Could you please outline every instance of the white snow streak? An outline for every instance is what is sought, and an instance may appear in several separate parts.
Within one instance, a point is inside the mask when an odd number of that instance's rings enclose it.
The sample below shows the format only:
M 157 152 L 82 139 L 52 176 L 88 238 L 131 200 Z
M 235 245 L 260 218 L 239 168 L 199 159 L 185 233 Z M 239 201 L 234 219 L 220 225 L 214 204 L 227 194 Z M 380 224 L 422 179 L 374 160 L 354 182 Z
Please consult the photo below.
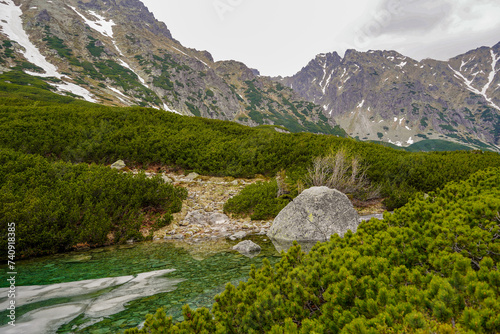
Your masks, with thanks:
M 189 55 L 179 49 L 175 47 L 171 47 L 174 49 L 187 56 L 190 57 Z M 198 58 L 193 56 L 196 59 L 202 63 L 207 67 L 209 67 L 207 63 L 202 60 Z
M 86 24 L 103 35 L 106 36 L 113 38 L 113 31 L 112 27 L 116 24 L 110 19 L 111 20 L 106 20 L 106 19 L 95 12 L 89 10 L 88 12 L 98 20 L 94 21 L 88 19 L 78 11 L 75 7 L 69 6 L 73 11 L 74 11 L 84 20 Z
M 364 104 L 365 100 L 363 100 L 358 104 L 357 108 L 362 108 Z
M 406 62 L 401 62 L 400 64 L 396 65 L 396 67 L 400 67 L 401 69 L 408 63 Z
M 171 112 L 181 115 L 178 111 L 175 110 L 170 108 L 164 103 L 163 102 L 163 106 L 165 110 Z
M 452 68 L 449 64 L 448 67 L 454 72 L 455 76 L 462 79 L 466 85 L 467 89 L 479 95 L 481 95 L 489 102 L 491 106 L 499 110 L 500 110 L 500 107 L 495 104 L 487 95 L 486 92 L 493 80 L 496 73 L 495 67 L 500 57 L 496 57 L 492 50 L 490 50 L 492 58 L 492 71 L 489 75 L 489 82 L 483 87 L 481 92 L 471 85 L 473 80 L 469 80 L 458 71 Z
M 346 73 L 347 69 L 345 67 L 343 73 L 340 78 L 341 79 L 342 79 Z
M 125 95 L 120 91 L 117 89 L 113 87 L 109 86 L 108 88 L 114 92 L 120 95 L 118 97 L 123 103 L 128 104 L 130 103 L 126 100 L 124 99 L 129 99 L 129 97 Z
M 407 144 L 411 144 L 410 145 L 414 143 L 414 140 L 413 142 L 412 137 L 410 137 L 407 142 Z
M 322 88 L 323 94 L 325 94 L 326 89 L 329 85 L 333 74 L 334 73 L 333 69 L 329 76 L 326 83 Z
M 322 65 L 323 71 L 323 77 L 319 85 L 323 92 L 324 95 L 325 93 L 325 86 L 323 86 L 323 84 L 325 80 L 327 72 L 326 71 L 327 64 L 325 59 Z M 323 55 L 319 55 L 322 56 L 323 58 Z
M 97 102 L 93 97 L 91 93 L 86 89 L 73 83 L 63 82 L 64 83 L 53 84 L 51 84 L 55 86 L 60 90 L 70 92 L 77 95 L 82 96 L 86 101 L 91 102 Z
M 186 53 L 175 47 L 172 48 L 174 49 L 187 56 L 188 56 Z
M 491 55 L 492 59 L 492 70 L 489 74 L 488 78 L 488 82 L 483 88 L 481 92 L 485 97 L 486 95 L 486 93 L 490 86 L 493 81 L 496 74 L 496 65 L 499 59 L 500 59 L 500 54 L 498 57 L 494 54 L 493 50 L 490 50 Z
M 136 74 L 142 84 L 146 86 L 146 83 L 144 79 L 136 72 L 130 67 L 128 63 L 127 63 L 121 59 L 118 59 L 121 65 L 132 71 L 135 75 Z M 116 42 L 116 41 L 113 40 L 113 44 L 122 57 L 126 57 L 118 46 Z
M 395 144 L 397 146 L 402 147 L 402 143 L 399 141 L 393 142 L 393 141 L 389 139 L 388 142 L 392 144 Z

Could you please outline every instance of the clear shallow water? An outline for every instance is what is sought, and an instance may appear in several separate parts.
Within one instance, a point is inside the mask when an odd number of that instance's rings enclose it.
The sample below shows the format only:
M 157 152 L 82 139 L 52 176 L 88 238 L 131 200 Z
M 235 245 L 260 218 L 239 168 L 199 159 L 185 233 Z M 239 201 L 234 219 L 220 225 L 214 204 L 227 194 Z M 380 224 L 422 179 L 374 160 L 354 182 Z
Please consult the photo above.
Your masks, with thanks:
M 185 242 L 163 241 L 102 248 L 84 252 L 77 252 L 17 262 L 17 290 L 16 327 L 5 327 L 8 320 L 6 311 L 0 312 L 0 332 L 5 333 L 31 333 L 100 333 L 121 332 L 125 329 L 139 325 L 148 313 L 153 313 L 161 307 L 176 320 L 182 320 L 181 309 L 185 303 L 194 308 L 211 306 L 215 295 L 223 290 L 227 281 L 235 284 L 247 278 L 252 264 L 260 266 L 264 257 L 274 263 L 279 260 L 279 255 L 270 241 L 264 236 L 254 236 L 249 238 L 260 245 L 263 250 L 257 257 L 249 258 L 230 249 L 239 241 L 221 240 L 191 244 Z M 5 310 L 5 288 L 0 290 L 0 310 Z M 7 287 L 7 281 L 0 281 L 0 288 Z M 6 272 L 6 267 L 2 266 L 0 272 Z

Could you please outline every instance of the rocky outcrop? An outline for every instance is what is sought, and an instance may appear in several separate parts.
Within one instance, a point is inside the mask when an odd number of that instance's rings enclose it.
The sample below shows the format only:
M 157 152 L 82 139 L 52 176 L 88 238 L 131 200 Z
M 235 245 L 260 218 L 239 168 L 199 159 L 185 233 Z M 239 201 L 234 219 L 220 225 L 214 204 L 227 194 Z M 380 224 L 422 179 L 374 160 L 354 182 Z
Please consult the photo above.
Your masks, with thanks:
M 330 189 L 326 187 L 313 187 L 304 191 L 281 211 L 275 219 L 273 224 L 267 234 L 270 238 L 287 241 L 328 241 L 331 235 L 336 234 L 342 237 L 349 230 L 355 233 L 358 225 L 358 215 L 346 195 L 334 189 Z

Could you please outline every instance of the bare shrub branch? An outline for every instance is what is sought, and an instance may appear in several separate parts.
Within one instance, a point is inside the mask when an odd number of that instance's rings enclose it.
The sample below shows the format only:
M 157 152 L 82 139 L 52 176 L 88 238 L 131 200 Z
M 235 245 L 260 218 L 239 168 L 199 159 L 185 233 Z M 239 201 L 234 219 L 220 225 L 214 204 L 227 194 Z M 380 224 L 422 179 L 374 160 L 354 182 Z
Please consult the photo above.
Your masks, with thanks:
M 376 187 L 372 186 L 366 176 L 367 167 L 362 165 L 361 160 L 357 157 L 350 154 L 346 148 L 341 148 L 335 152 L 333 150 L 327 155 L 323 157 L 316 157 L 313 161 L 312 166 L 308 168 L 308 171 L 303 180 L 304 188 L 315 186 L 326 186 L 330 188 L 335 189 L 347 194 L 351 194 L 356 197 L 367 199 L 375 198 L 380 196 L 380 187 Z

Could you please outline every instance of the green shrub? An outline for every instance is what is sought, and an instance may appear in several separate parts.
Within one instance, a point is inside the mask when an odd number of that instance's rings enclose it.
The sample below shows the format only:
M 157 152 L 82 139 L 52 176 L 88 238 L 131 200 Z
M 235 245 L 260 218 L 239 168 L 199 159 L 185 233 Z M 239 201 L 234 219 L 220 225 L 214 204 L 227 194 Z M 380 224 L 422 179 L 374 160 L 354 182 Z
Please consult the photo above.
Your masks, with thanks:
M 278 186 L 276 180 L 268 182 L 257 182 L 246 187 L 236 196 L 227 201 L 224 206 L 224 212 L 239 216 L 250 216 L 252 220 L 264 220 L 273 218 L 288 204 L 290 200 L 286 198 L 277 198 L 278 190 Z
M 141 239 L 140 229 L 144 213 L 165 212 L 167 217 L 161 221 L 167 224 L 171 213 L 181 211 L 182 200 L 187 196 L 186 190 L 167 184 L 159 177 L 148 179 L 143 173 L 135 176 L 103 166 L 81 164 L 75 165 L 63 162 L 50 162 L 46 159 L 35 155 L 29 155 L 0 148 L 0 231 L 2 235 L 0 246 L 3 254 L 7 254 L 7 225 L 15 222 L 16 232 L 16 253 L 21 257 L 50 254 L 69 250 L 78 244 L 93 246 L 122 242 L 131 238 Z

